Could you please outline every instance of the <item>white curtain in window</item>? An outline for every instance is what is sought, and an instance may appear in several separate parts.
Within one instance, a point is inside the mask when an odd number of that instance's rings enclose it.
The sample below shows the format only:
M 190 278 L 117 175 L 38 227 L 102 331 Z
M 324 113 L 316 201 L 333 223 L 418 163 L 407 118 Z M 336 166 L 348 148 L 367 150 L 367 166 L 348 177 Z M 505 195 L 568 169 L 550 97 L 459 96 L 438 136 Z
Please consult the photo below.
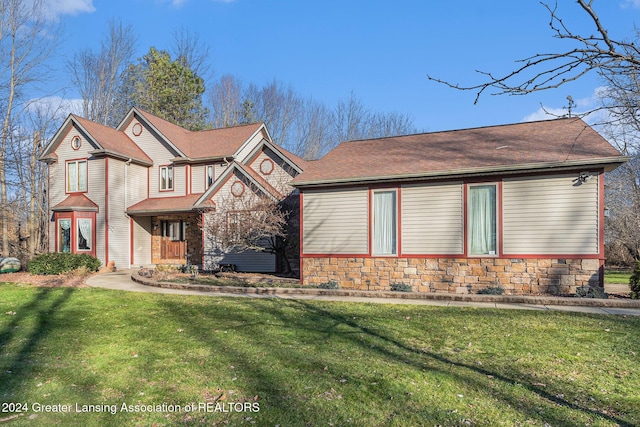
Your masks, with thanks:
M 383 255 L 391 255 L 396 253 L 396 193 L 392 191 L 386 192 L 374 192 L 374 211 L 373 250 L 374 254 Z
M 63 219 L 65 220 L 59 220 L 59 224 L 62 230 L 68 230 L 71 226 L 71 220 Z
M 86 242 L 86 249 L 90 249 L 91 247 L 91 220 L 89 219 L 78 219 L 78 230 L 82 237 Z
M 74 192 L 78 190 L 77 187 L 78 180 L 77 173 L 77 164 L 74 162 L 70 162 L 72 163 L 67 163 L 67 181 L 68 191 L 70 192 Z
M 71 243 L 70 245 L 71 237 L 71 233 L 70 229 L 71 225 L 71 219 L 62 219 L 58 221 L 60 229 L 59 233 L 58 250 L 61 252 L 71 252 Z
M 475 255 L 486 254 L 496 254 L 496 190 L 495 186 L 475 186 L 470 188 L 470 236 L 471 254 Z
M 78 172 L 78 191 L 86 191 L 87 181 L 87 161 L 77 162 Z

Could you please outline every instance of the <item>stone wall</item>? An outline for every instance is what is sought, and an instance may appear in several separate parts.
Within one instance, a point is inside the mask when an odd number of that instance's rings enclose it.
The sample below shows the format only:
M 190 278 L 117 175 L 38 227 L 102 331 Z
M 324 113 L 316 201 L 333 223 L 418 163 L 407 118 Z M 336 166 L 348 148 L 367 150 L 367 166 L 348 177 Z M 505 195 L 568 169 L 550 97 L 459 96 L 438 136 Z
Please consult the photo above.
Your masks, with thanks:
M 202 248 L 202 232 L 199 223 L 199 217 L 192 215 L 161 215 L 152 217 L 152 224 L 160 224 L 160 222 L 165 220 L 170 221 L 176 221 L 181 220 L 190 224 L 186 228 L 186 253 L 190 255 L 190 260 L 192 264 L 201 265 L 203 253 Z M 164 259 L 160 258 L 161 254 L 161 243 L 162 239 L 161 235 L 162 231 L 160 226 L 156 227 L 152 226 L 152 263 L 157 264 L 186 264 L 186 258 L 176 259 Z
M 475 293 L 488 287 L 503 287 L 506 294 L 517 295 L 540 294 L 573 294 L 579 286 L 600 286 L 600 261 L 596 259 L 545 259 L 461 258 L 303 258 L 303 285 L 315 285 L 335 280 L 343 289 L 378 290 L 389 290 L 392 283 L 403 283 L 412 285 L 414 292 Z

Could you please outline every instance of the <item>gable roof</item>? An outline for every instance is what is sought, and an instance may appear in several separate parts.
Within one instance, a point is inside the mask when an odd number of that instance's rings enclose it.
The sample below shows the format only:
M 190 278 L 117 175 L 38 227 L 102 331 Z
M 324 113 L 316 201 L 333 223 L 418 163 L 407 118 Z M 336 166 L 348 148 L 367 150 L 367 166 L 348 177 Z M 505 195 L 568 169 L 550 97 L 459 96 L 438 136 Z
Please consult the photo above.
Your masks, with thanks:
M 154 163 L 145 152 L 139 147 L 125 134 L 115 129 L 96 123 L 73 114 L 70 114 L 44 150 L 39 160 L 49 161 L 58 159 L 54 151 L 59 145 L 63 138 L 73 126 L 77 127 L 99 148 L 90 154 L 102 154 L 113 155 L 128 159 L 130 158 L 142 164 L 150 165 Z
M 145 111 L 136 108 L 132 109 L 151 125 L 186 157 L 191 159 L 232 157 L 242 145 L 262 128 L 264 127 L 264 123 L 259 123 L 199 131 L 190 131 Z
M 295 186 L 328 185 L 346 183 L 416 179 L 417 178 L 496 173 L 511 171 L 524 171 L 596 165 L 616 167 L 628 160 L 579 117 L 431 133 L 346 142 L 341 144 L 318 161 L 308 163 L 306 170 L 291 182 Z
M 131 158 L 143 161 L 152 164 L 153 162 L 149 156 L 124 133 L 110 127 L 96 123 L 86 119 L 76 116 L 72 114 L 73 119 L 86 130 L 105 151 L 112 154 L 119 154 Z

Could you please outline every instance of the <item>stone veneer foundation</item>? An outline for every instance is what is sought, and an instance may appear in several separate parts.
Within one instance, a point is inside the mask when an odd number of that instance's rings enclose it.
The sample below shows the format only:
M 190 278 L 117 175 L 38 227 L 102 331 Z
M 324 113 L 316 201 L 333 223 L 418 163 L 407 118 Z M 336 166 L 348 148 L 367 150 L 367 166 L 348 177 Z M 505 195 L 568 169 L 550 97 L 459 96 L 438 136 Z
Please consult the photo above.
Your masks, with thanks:
M 600 279 L 600 261 L 596 259 L 573 259 L 551 258 L 547 259 L 495 258 L 352 258 L 334 257 L 320 258 L 303 258 L 302 269 L 302 279 L 304 285 L 315 285 L 336 280 L 343 289 L 376 290 L 389 290 L 392 283 L 403 283 L 411 285 L 416 292 L 475 293 L 485 288 L 499 286 L 505 289 L 505 294 L 517 295 L 540 294 L 574 294 L 577 287 L 584 286 L 598 287 L 602 285 Z

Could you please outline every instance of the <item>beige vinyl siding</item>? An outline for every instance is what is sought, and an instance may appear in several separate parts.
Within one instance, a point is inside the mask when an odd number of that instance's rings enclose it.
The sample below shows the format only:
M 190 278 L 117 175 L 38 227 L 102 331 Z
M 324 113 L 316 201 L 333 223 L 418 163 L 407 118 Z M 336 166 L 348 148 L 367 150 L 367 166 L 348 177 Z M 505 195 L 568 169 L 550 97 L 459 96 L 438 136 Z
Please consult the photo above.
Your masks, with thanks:
M 303 249 L 305 254 L 368 254 L 368 189 L 341 189 L 339 190 L 324 190 L 304 191 L 303 196 Z
M 417 185 L 403 186 L 401 192 L 402 254 L 464 254 L 464 240 L 463 187 L 462 183 L 448 183 L 446 184 Z
M 134 241 L 133 243 L 134 254 L 133 265 L 134 267 L 148 265 L 152 263 L 151 248 L 151 240 L 152 228 L 151 217 L 134 217 L 133 224 Z
M 162 140 L 158 139 L 152 131 L 142 123 L 134 119 L 123 131 L 152 159 L 153 163 L 149 176 L 149 194 L 150 198 L 161 197 L 181 196 L 186 194 L 185 189 L 185 165 L 174 166 L 174 191 L 160 191 L 159 180 L 160 173 L 158 167 L 163 166 L 170 165 L 172 159 L 178 156 L 177 152 Z M 132 132 L 132 128 L 135 123 L 141 123 L 143 126 L 143 131 L 139 136 L 135 136 Z
M 128 186 L 125 185 L 125 162 L 110 158 L 108 162 L 109 168 L 108 178 L 109 180 L 108 227 L 107 231 L 108 235 L 109 261 L 114 261 L 117 268 L 129 268 L 130 236 L 130 227 L 129 218 L 125 213 L 125 187 L 128 191 Z
M 205 165 L 193 165 L 191 168 L 191 177 L 192 193 L 195 194 L 200 193 L 204 193 L 205 189 L 205 172 L 206 168 Z
M 132 163 L 128 166 L 127 173 L 127 180 L 126 199 L 127 208 L 147 198 L 148 168 L 143 166 L 137 165 Z
M 503 184 L 503 254 L 599 254 L 599 188 L 597 175 L 578 187 L 574 185 L 578 173 L 569 175 L 516 179 L 504 179 Z

